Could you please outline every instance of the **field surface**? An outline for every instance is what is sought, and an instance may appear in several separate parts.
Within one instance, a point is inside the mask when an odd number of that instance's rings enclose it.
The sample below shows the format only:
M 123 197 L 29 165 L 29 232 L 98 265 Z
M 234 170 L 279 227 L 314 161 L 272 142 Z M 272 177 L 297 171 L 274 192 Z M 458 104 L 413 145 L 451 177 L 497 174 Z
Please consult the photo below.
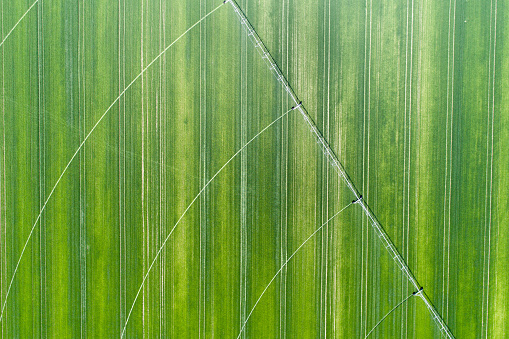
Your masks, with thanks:
M 289 97 L 258 54 L 230 5 L 218 0 L 174 1 L 152 0 L 2 0 L 0 7 L 0 264 L 0 338 L 160 338 L 364 338 L 392 308 L 415 292 L 377 237 L 353 195 L 333 169 Z M 509 334 L 509 3 L 497 0 L 240 0 L 241 6 L 298 96 L 456 338 L 507 338 Z M 374 329 L 369 338 L 440 338 L 440 333 L 421 299 L 411 297 Z

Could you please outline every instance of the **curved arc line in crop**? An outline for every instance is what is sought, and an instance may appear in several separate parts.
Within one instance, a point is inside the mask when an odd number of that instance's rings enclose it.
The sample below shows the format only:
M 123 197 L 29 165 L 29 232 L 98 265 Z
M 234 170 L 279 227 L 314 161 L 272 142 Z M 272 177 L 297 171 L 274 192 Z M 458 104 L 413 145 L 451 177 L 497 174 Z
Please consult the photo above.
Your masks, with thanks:
M 254 310 L 265 293 L 272 283 L 282 270 L 295 255 L 311 238 L 337 216 L 349 207 L 355 203 L 355 200 L 347 205 L 337 212 L 327 220 L 310 235 L 306 239 L 288 258 L 275 274 L 266 286 L 251 309 L 248 315 L 244 321 L 239 333 L 236 339 L 239 339 L 243 332 L 248 321 Z
M 124 336 L 127 324 L 129 320 L 134 307 L 137 300 L 142 290 L 148 276 L 159 256 L 173 232 L 176 228 L 180 222 L 194 203 L 201 195 L 209 185 L 232 160 L 246 148 L 249 144 L 260 136 L 264 132 L 281 119 L 295 109 L 293 108 L 281 115 L 274 120 L 260 131 L 230 157 L 222 166 L 207 182 L 186 208 L 172 228 L 159 248 L 148 269 L 144 276 L 141 284 L 139 288 L 133 301 L 122 330 L 120 338 Z
M 322 134 L 298 97 L 260 37 L 245 14 L 235 0 L 225 0 L 224 3 L 230 3 L 239 20 L 256 48 L 260 53 L 269 68 L 281 84 L 283 88 L 287 91 L 296 105 L 293 109 L 298 109 L 304 119 L 309 126 L 311 131 L 323 149 L 324 154 L 338 174 L 344 179 L 348 187 L 356 197 L 355 203 L 359 204 L 382 244 L 387 250 L 396 264 L 402 271 L 415 288 L 421 292 L 418 295 L 423 301 L 440 331 L 444 335 L 448 338 L 455 338 L 446 323 L 436 308 L 420 285 L 397 248 L 369 206 L 364 200 L 353 182 L 349 177 L 344 168 L 329 143 Z
M 390 314 L 412 297 L 417 295 L 417 292 L 414 292 L 408 296 L 391 309 L 388 313 L 386 313 L 384 317 L 381 318 L 377 323 L 368 333 L 365 337 L 364 339 L 367 339 L 372 332 L 387 318 Z
M 91 129 L 77 149 L 65 167 L 46 199 L 32 227 L 28 237 L 23 247 L 22 251 L 18 260 L 8 287 L 4 301 L 0 313 L 0 323 L 3 318 L 3 313 L 5 309 L 10 291 L 22 258 L 36 226 L 40 218 L 56 188 L 72 162 L 90 136 L 99 124 L 114 105 L 125 93 L 140 76 L 144 74 L 146 70 L 168 50 L 172 46 L 193 28 L 218 9 L 224 4 L 229 2 L 234 9 L 238 8 L 242 14 L 240 23 L 245 24 L 246 22 L 242 22 L 242 16 L 247 22 L 251 28 L 256 33 L 245 16 L 238 5 L 234 0 L 226 0 L 200 19 L 169 45 L 146 66 L 128 85 L 111 104 Z M 349 187 L 356 196 L 357 198 L 361 198 L 357 190 L 346 174 L 334 153 L 331 153 L 331 149 L 328 143 L 317 128 L 310 116 L 304 110 L 302 105 L 297 98 L 285 77 L 281 73 L 275 61 L 273 65 L 278 68 L 274 70 L 283 78 L 277 80 L 280 80 L 285 88 L 289 93 L 294 101 L 299 104 L 295 108 L 299 109 L 307 123 L 311 126 L 312 130 L 318 137 L 327 154 L 332 162 L 339 170 L 338 174 L 342 175 Z M 7 39 L 31 10 L 40 0 L 35 0 L 11 29 L 0 43 L 1 48 Z M 373 227 L 376 227 L 378 223 L 374 215 L 364 201 L 360 200 L 360 203 L 367 216 L 371 219 Z M 424 297 L 425 293 L 421 293 L 421 297 L 432 314 L 435 307 L 427 297 Z M 204 187 L 193 201 L 198 197 L 205 188 L 212 180 L 247 144 L 237 152 L 214 176 Z M 443 319 L 436 313 L 440 318 L 443 327 L 439 329 L 446 332 L 444 333 L 450 337 L 453 337 Z M 291 109 L 282 116 L 278 118 L 263 130 L 260 133 L 291 111 Z M 163 244 L 164 245 L 169 238 L 171 234 L 171 231 Z M 157 258 L 157 254 L 150 267 L 149 270 Z M 272 56 L 266 51 L 269 57 L 273 60 Z M 392 242 L 389 237 L 388 241 L 392 244 Z M 255 139 L 253 138 L 248 143 L 248 144 Z M 404 266 L 408 267 L 405 262 Z M 384 235 L 385 231 L 382 229 Z M 266 47 L 262 45 L 264 49 Z M 143 281 L 145 281 L 146 275 Z M 244 327 L 243 325 L 241 332 Z M 398 254 L 397 249 L 395 249 Z
M 85 143 L 100 123 L 111 109 L 125 93 L 146 71 L 150 66 L 154 63 L 170 48 L 191 30 L 213 13 L 221 7 L 225 3 L 222 3 L 201 18 L 172 42 L 151 61 L 124 89 L 110 105 L 94 125 L 85 137 L 67 164 L 54 185 L 44 203 L 31 229 L 27 239 L 23 247 L 19 258 L 16 265 L 5 295 L 5 299 L 0 312 L 0 323 L 3 319 L 3 315 L 11 288 L 20 264 L 27 246 L 38 223 L 47 205 L 55 190 L 71 164 L 82 148 Z M 32 4 L 32 5 L 11 30 L 12 31 L 26 15 L 38 0 Z M 2 42 L 6 40 L 7 36 Z
M 31 5 L 20 18 L 6 35 L 2 40 L 0 43 L 0 47 L 3 45 L 6 40 L 16 28 L 20 23 L 26 16 L 31 10 L 39 1 L 40 0 L 35 0 Z

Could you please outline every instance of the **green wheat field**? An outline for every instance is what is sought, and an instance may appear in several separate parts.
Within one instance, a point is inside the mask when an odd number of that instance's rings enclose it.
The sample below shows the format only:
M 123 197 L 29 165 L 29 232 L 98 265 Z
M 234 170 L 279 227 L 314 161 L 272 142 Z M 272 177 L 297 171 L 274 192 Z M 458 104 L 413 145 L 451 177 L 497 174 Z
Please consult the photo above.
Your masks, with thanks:
M 295 105 L 255 49 L 229 3 L 218 0 L 2 0 L 0 7 L 0 270 L 0 338 L 364 338 L 386 314 L 415 291 L 380 242 L 351 191 L 333 169 Z M 456 338 L 509 338 L 509 3 L 499 0 L 239 0 L 239 4 L 356 185 Z M 441 334 L 421 298 L 409 298 L 370 333 L 369 338 L 441 338 Z

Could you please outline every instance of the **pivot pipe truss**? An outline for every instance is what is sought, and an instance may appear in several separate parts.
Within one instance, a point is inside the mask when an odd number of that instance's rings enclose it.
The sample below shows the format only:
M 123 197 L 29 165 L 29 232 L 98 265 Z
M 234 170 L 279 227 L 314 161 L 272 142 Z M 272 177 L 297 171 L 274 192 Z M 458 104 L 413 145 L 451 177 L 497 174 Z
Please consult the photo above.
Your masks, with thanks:
M 454 338 L 449 328 L 428 297 L 388 235 L 346 172 L 343 166 L 328 142 L 323 136 L 313 120 L 283 74 L 281 70 L 265 45 L 244 13 L 235 0 L 227 0 L 223 3 L 229 3 L 254 46 L 272 73 L 279 82 L 283 88 L 289 95 L 295 105 L 292 109 L 299 111 L 317 142 L 322 147 L 322 151 L 333 168 L 346 184 L 355 197 L 354 203 L 360 205 L 363 211 L 381 242 L 405 276 L 418 292 L 416 293 L 424 302 L 441 334 L 447 338 Z

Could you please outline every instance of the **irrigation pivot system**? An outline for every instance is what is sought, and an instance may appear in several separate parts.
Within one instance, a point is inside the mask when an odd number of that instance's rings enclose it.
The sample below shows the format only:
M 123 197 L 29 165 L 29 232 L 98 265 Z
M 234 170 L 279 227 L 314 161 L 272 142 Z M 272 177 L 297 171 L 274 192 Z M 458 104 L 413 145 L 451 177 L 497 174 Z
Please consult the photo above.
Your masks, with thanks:
M 272 73 L 281 84 L 285 91 L 289 94 L 295 105 L 292 109 L 299 111 L 309 127 L 316 140 L 321 146 L 324 154 L 334 169 L 345 182 L 355 197 L 354 203 L 360 205 L 370 223 L 380 240 L 391 256 L 396 264 L 418 292 L 414 296 L 419 296 L 424 302 L 441 334 L 448 338 L 454 338 L 454 337 L 447 325 L 413 274 L 403 258 L 382 226 L 349 177 L 335 153 L 321 133 L 292 88 L 283 73 L 246 16 L 235 0 L 225 0 L 224 3 L 229 3 L 232 7 L 250 39 Z

